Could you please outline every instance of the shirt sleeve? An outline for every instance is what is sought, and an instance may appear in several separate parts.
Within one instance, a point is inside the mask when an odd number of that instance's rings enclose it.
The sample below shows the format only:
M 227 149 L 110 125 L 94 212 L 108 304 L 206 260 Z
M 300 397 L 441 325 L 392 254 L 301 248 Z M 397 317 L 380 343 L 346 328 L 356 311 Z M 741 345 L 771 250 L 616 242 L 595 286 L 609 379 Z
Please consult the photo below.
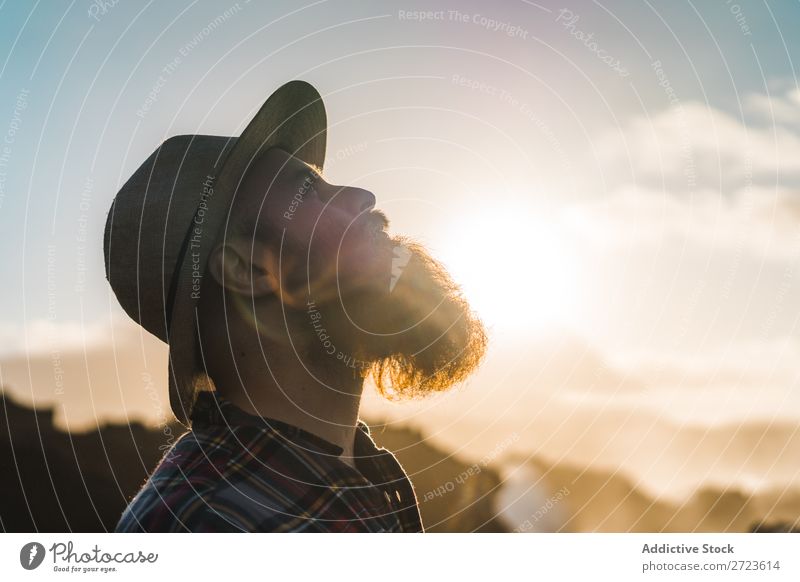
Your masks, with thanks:
M 239 515 L 234 509 L 221 504 L 204 503 L 183 519 L 186 529 L 191 532 L 204 533 L 239 533 L 252 531 L 253 524 L 248 521 L 245 516 Z

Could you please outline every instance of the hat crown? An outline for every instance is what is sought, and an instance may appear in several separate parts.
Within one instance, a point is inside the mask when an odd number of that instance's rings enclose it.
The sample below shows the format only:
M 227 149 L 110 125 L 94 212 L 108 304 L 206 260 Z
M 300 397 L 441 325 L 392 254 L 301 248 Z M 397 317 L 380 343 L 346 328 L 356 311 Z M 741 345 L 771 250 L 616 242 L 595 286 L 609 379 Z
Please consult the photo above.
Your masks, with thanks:
M 178 135 L 165 140 L 133 174 L 118 192 L 107 217 L 104 238 L 104 251 L 106 276 L 122 307 L 130 317 L 163 341 L 167 342 L 169 304 L 178 262 L 182 254 L 182 247 L 205 188 L 223 162 L 227 152 L 236 141 L 236 137 L 197 135 Z

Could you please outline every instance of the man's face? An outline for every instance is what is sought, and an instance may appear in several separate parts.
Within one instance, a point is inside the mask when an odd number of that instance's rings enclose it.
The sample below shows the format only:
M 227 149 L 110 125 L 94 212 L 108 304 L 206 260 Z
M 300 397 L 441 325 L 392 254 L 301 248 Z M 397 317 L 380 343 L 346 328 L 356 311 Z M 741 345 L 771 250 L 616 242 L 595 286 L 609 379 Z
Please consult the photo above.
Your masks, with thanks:
M 374 208 L 375 196 L 364 189 L 331 185 L 315 169 L 281 149 L 274 148 L 263 154 L 248 171 L 237 193 L 234 220 L 240 236 L 251 239 L 254 256 L 262 253 L 272 258 L 264 261 L 278 281 L 284 305 L 278 322 L 274 311 L 253 309 L 252 316 L 260 329 L 284 328 L 294 343 L 299 339 L 307 347 L 306 356 L 322 366 L 350 366 L 365 375 L 371 371 L 379 388 L 399 395 L 441 390 L 466 377 L 477 365 L 485 351 L 486 337 L 482 326 L 445 270 L 420 245 L 387 234 L 388 220 Z M 302 301 L 287 302 L 288 297 L 302 297 Z
M 284 282 L 289 286 L 316 283 L 321 288 L 323 281 L 330 285 L 349 288 L 361 284 L 375 284 L 388 277 L 391 250 L 385 230 L 388 222 L 382 214 L 374 210 L 375 196 L 367 190 L 330 184 L 312 167 L 281 149 L 273 147 L 260 157 L 246 175 L 237 195 L 237 203 L 246 205 L 245 221 L 252 228 L 252 233 L 280 249 L 283 263 L 290 262 L 283 275 L 292 279 Z M 328 288 L 326 295 L 335 292 Z

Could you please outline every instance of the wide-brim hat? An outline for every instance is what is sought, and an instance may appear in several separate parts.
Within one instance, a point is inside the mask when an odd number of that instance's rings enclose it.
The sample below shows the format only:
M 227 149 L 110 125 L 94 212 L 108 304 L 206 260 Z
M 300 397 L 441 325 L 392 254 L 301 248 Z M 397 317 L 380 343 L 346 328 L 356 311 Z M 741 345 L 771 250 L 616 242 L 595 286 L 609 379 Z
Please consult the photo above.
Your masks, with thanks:
M 106 276 L 119 302 L 127 314 L 147 330 L 169 345 L 169 397 L 171 409 L 180 422 L 188 426 L 198 390 L 207 385 L 205 371 L 198 345 L 198 306 L 208 257 L 221 235 L 236 201 L 236 192 L 249 166 L 267 149 L 279 147 L 306 162 L 322 169 L 325 159 L 327 118 L 322 98 L 314 87 L 304 81 L 291 81 L 278 89 L 269 97 L 239 137 L 200 135 L 178 135 L 165 140 L 133 174 L 116 195 L 107 218 L 104 240 Z

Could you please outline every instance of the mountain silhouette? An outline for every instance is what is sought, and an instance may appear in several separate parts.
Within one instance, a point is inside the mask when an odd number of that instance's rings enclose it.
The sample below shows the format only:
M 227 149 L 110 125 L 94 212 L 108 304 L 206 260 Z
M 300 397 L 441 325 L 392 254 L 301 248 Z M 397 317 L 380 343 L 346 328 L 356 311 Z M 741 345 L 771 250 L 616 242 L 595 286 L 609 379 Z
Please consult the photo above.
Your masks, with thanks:
M 8 532 L 111 532 L 125 507 L 163 455 L 166 449 L 185 429 L 175 422 L 162 428 L 150 428 L 138 423 L 128 425 L 108 424 L 87 432 L 65 432 L 54 427 L 52 408 L 36 409 L 18 404 L 5 391 L 0 391 L 3 409 L 0 418 L 0 471 L 5 479 L 0 504 L 0 530 Z M 504 531 L 503 526 L 491 516 L 491 493 L 499 483 L 499 477 L 492 469 L 486 469 L 452 491 L 423 503 L 425 493 L 453 480 L 468 469 L 468 465 L 425 443 L 423 437 L 416 431 L 369 423 L 376 442 L 394 451 L 414 482 L 424 523 L 429 531 Z
M 560 531 L 659 532 L 744 532 L 797 531 L 800 514 L 800 489 L 778 486 L 755 493 L 717 486 L 704 486 L 679 503 L 652 495 L 622 471 L 583 467 L 574 463 L 550 461 L 540 454 L 529 457 L 515 455 L 504 458 L 505 466 L 525 466 L 531 471 L 501 472 L 493 467 L 467 463 L 429 443 L 424 434 L 415 429 L 368 421 L 374 441 L 394 452 L 413 480 L 426 530 L 434 532 L 511 531 L 520 527 L 510 516 L 532 516 L 540 506 L 530 507 L 559 490 L 558 508 L 536 524 Z M 5 478 L 0 504 L 0 530 L 8 532 L 111 532 L 123 510 L 170 445 L 184 430 L 178 423 L 152 428 L 139 424 L 107 424 L 86 432 L 66 432 L 53 426 L 53 408 L 36 409 L 17 403 L 0 389 L 0 469 Z M 510 507 L 504 487 L 517 492 L 534 488 L 536 495 L 518 497 L 522 506 Z M 762 435 L 761 426 L 751 429 Z M 512 482 L 515 473 L 522 482 Z

